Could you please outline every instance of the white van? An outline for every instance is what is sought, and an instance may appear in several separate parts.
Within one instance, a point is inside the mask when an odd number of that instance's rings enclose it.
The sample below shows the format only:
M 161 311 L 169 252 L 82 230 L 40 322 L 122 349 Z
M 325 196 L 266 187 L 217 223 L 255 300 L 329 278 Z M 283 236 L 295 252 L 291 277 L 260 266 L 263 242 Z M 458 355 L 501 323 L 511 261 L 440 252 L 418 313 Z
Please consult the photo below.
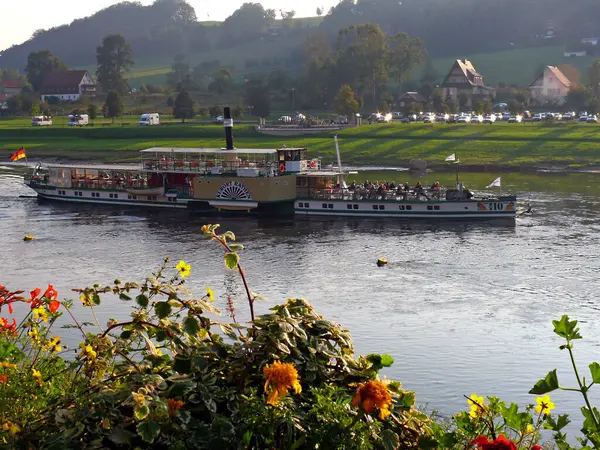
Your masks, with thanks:
M 68 118 L 68 126 L 87 126 L 89 121 L 88 120 L 88 115 L 86 114 L 80 114 L 77 119 L 74 115 L 69 115 Z
M 141 126 L 148 125 L 148 126 L 153 125 L 159 125 L 160 123 L 159 114 L 157 113 L 151 113 L 147 114 L 142 114 L 139 121 L 139 125 Z
M 52 124 L 52 120 L 50 116 L 33 116 L 32 118 L 31 125 L 34 126 L 51 126 Z

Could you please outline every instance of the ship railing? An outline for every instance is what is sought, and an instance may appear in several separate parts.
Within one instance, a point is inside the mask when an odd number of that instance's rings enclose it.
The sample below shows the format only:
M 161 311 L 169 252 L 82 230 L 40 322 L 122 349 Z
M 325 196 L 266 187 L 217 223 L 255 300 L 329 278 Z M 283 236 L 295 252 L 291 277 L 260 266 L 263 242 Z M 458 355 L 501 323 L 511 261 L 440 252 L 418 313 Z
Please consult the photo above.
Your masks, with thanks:
M 270 170 L 278 167 L 276 162 L 264 161 L 194 161 L 160 160 L 156 161 L 143 161 L 143 169 L 148 170 L 164 171 L 167 170 L 192 172 L 209 174 L 222 173 L 233 173 L 240 169 L 257 169 L 265 174 Z
M 377 188 L 358 188 L 353 189 L 332 187 L 313 191 L 313 194 L 309 196 L 315 199 L 329 200 L 368 201 L 375 201 L 386 200 L 390 201 L 413 200 L 427 200 L 434 201 L 445 200 L 446 196 L 446 189 L 408 189 L 410 190 L 399 189 L 381 190 Z

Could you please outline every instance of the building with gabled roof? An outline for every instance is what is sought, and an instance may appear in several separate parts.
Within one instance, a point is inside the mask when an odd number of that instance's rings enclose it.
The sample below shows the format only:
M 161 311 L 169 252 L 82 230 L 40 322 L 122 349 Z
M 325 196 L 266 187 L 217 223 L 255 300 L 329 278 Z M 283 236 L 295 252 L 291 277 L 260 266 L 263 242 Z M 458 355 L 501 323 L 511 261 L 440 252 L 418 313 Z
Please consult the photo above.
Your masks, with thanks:
M 472 106 L 474 99 L 480 98 L 485 99 L 492 99 L 495 95 L 495 89 L 489 86 L 485 85 L 483 75 L 479 74 L 473 65 L 469 60 L 464 59 L 460 60 L 456 60 L 448 74 L 440 86 L 442 90 L 443 99 L 459 103 L 460 95 L 466 95 L 469 99 L 467 103 Z
M 96 93 L 96 86 L 88 71 L 84 70 L 65 70 L 67 71 L 50 72 L 44 79 L 40 88 L 41 100 L 46 102 L 48 98 L 53 97 L 57 98 L 62 101 L 76 101 L 85 93 L 93 95 Z
M 422 95 L 417 92 L 405 92 L 398 100 L 397 105 L 400 107 L 406 107 L 414 105 L 419 105 L 421 106 L 426 104 L 427 100 Z
M 529 102 L 533 104 L 543 105 L 548 103 L 552 103 L 557 105 L 561 105 L 565 103 L 567 95 L 573 84 L 557 67 L 548 65 L 542 71 L 528 88 L 530 95 Z

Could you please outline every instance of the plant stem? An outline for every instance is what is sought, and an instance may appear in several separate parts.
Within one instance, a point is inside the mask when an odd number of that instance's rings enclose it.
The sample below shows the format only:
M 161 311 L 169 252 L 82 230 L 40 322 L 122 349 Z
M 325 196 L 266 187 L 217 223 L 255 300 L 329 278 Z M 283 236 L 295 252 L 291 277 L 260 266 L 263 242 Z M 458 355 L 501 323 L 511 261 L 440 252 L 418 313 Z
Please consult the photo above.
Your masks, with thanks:
M 595 426 L 597 431 L 600 427 L 598 419 L 590 403 L 587 393 L 587 387 L 584 386 L 582 382 L 575 362 L 571 344 L 569 340 L 567 347 L 576 378 L 582 394 L 584 398 L 586 404 L 594 421 Z

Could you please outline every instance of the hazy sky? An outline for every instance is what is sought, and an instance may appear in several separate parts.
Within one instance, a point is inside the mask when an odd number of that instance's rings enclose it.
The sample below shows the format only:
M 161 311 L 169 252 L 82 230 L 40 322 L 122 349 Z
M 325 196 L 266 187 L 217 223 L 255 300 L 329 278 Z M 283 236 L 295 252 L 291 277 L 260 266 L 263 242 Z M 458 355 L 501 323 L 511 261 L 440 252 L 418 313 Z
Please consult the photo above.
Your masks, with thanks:
M 45 29 L 71 22 L 75 19 L 91 15 L 97 11 L 106 7 L 121 2 L 117 0 L 98 0 L 86 2 L 79 2 L 75 0 L 28 0 L 23 2 L 4 0 L 0 0 L 2 4 L 2 26 L 0 32 L 0 50 L 29 39 L 34 31 L 41 28 Z M 228 2 L 221 2 L 213 0 L 187 0 L 194 7 L 199 20 L 223 20 L 246 1 L 259 1 L 265 8 L 286 9 L 294 9 L 299 17 L 316 15 L 316 8 L 321 5 L 327 10 L 339 1 L 335 0 L 301 0 L 294 3 L 287 0 L 232 0 Z M 141 0 L 142 5 L 150 5 L 154 0 Z

